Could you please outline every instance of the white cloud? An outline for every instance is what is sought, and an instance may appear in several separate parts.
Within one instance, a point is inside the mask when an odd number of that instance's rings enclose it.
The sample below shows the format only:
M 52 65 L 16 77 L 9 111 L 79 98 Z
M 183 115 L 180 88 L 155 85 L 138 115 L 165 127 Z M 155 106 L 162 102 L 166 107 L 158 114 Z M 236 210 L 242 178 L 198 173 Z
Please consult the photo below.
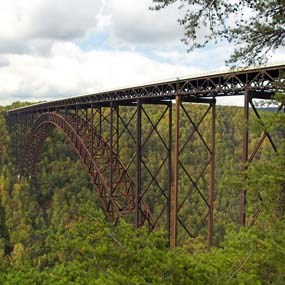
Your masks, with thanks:
M 0 104 L 7 104 L 17 100 L 48 100 L 82 94 L 129 85 L 133 85 L 187 75 L 207 71 L 225 69 L 224 60 L 228 58 L 233 49 L 230 45 L 221 45 L 195 51 L 187 54 L 186 48 L 180 41 L 184 31 L 177 21 L 183 15 L 183 11 L 175 4 L 158 12 L 149 10 L 153 0 L 140 0 L 135 2 L 131 0 L 16 0 L 10 1 L 0 0 Z M 285 59 L 284 49 L 279 49 L 272 57 L 271 62 Z M 88 47 L 88 51 L 81 50 L 74 42 L 75 40 L 80 45 Z
M 9 65 L 9 61 L 7 57 L 7 56 L 0 55 L 0 68 L 3 67 L 8 66 Z
M 40 1 L 36 0 L 37 4 L 34 4 L 30 14 L 32 21 L 29 21 L 29 25 L 26 29 L 30 31 L 30 37 L 40 37 L 62 39 L 71 39 L 82 36 L 84 35 L 86 31 L 92 28 L 96 25 L 97 19 L 96 17 L 100 11 L 101 5 L 101 0 L 80 0 L 82 1 L 74 0 L 44 0 Z
M 157 50 L 153 53 L 163 60 L 172 63 L 176 63 L 186 65 L 184 66 L 191 65 L 195 65 L 206 70 L 212 71 L 213 67 L 217 70 L 223 69 L 227 69 L 224 62 L 226 58 L 230 56 L 233 51 L 233 46 L 228 44 L 226 45 L 218 45 L 211 48 L 197 49 L 188 53 L 183 50 L 175 49 L 171 49 L 166 51 L 162 50 Z
M 33 55 L 9 55 L 9 65 L 1 68 L 0 85 L 0 104 L 7 104 L 17 100 L 50 100 L 58 98 L 90 93 L 103 90 L 116 88 L 131 85 L 141 84 L 163 79 L 173 78 L 180 75 L 186 75 L 202 71 L 195 68 L 178 65 L 163 63 L 150 59 L 136 52 L 112 51 L 96 51 L 84 52 L 74 44 L 66 42 L 54 44 L 51 49 L 50 57 L 37 56 Z
M 281 47 L 279 47 L 274 53 L 272 52 L 268 55 L 272 57 L 269 58 L 269 62 L 285 62 L 285 46 Z
M 180 10 L 178 9 L 178 5 L 172 5 L 169 7 L 158 12 L 149 10 L 149 6 L 153 6 L 152 0 L 142 0 L 134 2 L 133 0 L 109 0 L 107 5 L 105 13 L 111 15 L 110 30 L 110 40 L 112 44 L 131 45 L 137 45 L 160 46 L 160 48 L 164 48 L 166 46 L 176 46 L 181 44 L 180 40 L 183 36 L 183 28 L 179 25 L 177 21 L 180 16 Z
M 97 17 L 101 10 L 102 2 L 99 0 L 39 0 L 16 0 L 10 1 L 4 0 L 0 0 L 0 52 L 5 53 L 23 53 L 30 52 L 47 45 L 51 45 L 56 40 L 63 40 L 72 39 L 84 36 L 86 32 L 94 28 L 97 23 Z

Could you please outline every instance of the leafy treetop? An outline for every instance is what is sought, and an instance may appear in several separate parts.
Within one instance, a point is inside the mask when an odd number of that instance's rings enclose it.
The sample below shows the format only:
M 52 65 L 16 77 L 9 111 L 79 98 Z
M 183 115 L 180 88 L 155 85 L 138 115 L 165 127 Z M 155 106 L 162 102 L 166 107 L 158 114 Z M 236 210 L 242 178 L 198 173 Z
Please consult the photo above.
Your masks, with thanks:
M 189 47 L 189 51 L 198 48 L 204 47 L 211 42 L 226 41 L 235 44 L 235 51 L 226 62 L 231 65 L 240 64 L 250 65 L 253 64 L 259 64 L 265 62 L 272 51 L 276 50 L 277 48 L 285 45 L 285 0 L 236 0 L 232 1 L 218 0 L 152 0 L 156 5 L 150 8 L 153 10 L 159 10 L 164 8 L 177 2 L 181 2 L 179 8 L 185 10 L 184 16 L 177 21 L 185 27 L 185 37 L 181 40 Z

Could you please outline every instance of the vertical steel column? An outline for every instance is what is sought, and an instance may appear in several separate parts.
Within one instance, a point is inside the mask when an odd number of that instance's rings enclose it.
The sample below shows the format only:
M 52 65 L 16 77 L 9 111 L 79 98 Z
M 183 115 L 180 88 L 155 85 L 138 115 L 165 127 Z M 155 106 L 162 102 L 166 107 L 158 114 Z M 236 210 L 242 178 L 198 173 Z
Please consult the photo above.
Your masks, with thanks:
M 78 105 L 76 102 L 76 115 L 75 113 L 76 117 L 76 133 L 78 133 Z
M 167 237 L 170 244 L 171 236 L 171 200 L 172 180 L 172 102 L 171 100 L 168 106 L 169 117 L 168 120 L 169 125 L 168 134 L 168 187 L 167 192 L 168 190 L 167 199 Z
M 211 248 L 213 240 L 213 203 L 214 199 L 215 181 L 215 144 L 216 124 L 216 100 L 217 99 L 213 98 L 213 102 L 211 103 L 212 107 L 212 112 L 211 133 L 211 153 L 210 174 L 210 178 L 209 199 L 209 207 L 208 226 L 208 251 Z
M 246 125 L 244 126 L 243 135 L 243 143 L 242 164 L 243 171 L 246 171 L 247 167 L 248 157 L 248 152 L 249 132 L 248 128 L 249 116 L 249 103 L 250 97 L 249 99 L 250 94 L 248 88 L 246 88 L 244 98 L 244 122 Z M 245 210 L 246 202 L 246 189 L 241 189 L 240 194 L 240 225 L 241 225 L 245 226 L 246 218 Z
M 110 172 L 109 176 L 110 182 L 110 197 L 112 197 L 113 185 L 113 103 L 111 100 L 110 105 Z
M 280 195 L 279 204 L 279 209 L 278 214 L 280 217 L 284 217 L 285 209 L 285 183 L 283 183 L 283 188 L 282 186 Z M 285 140 L 285 131 L 284 126 L 281 132 L 281 142 L 283 139 L 283 152 L 285 155 L 285 143 L 284 138 Z M 285 160 L 284 158 L 282 162 L 283 168 L 284 169 L 285 167 Z M 285 105 L 281 104 L 283 105 L 283 112 L 285 115 Z M 282 112 L 282 105 L 281 108 L 280 112 Z
M 142 151 L 141 147 L 142 135 L 141 131 L 142 127 L 142 103 L 141 99 L 137 99 L 137 115 L 136 136 L 136 180 L 135 201 L 135 227 L 137 228 L 141 226 L 141 175 L 141 165 Z
M 26 122 L 26 114 L 25 110 L 22 114 L 21 122 L 22 130 L 22 141 L 21 152 L 23 152 L 24 147 L 25 143 L 25 139 L 26 125 L 27 125 Z
M 119 105 L 117 105 L 116 108 L 116 152 L 119 157 L 119 149 L 120 151 L 119 144 Z
M 178 208 L 178 193 L 179 189 L 178 186 L 179 180 L 178 182 L 179 176 L 179 116 L 181 101 L 181 97 L 177 95 L 176 96 L 176 104 L 175 125 L 174 156 L 174 175 L 173 196 L 173 215 L 172 234 L 171 246 L 176 248 L 177 244 L 177 232 L 178 212 L 177 214 Z
M 29 131 L 29 112 L 27 112 L 25 113 L 26 121 L 25 119 L 26 124 L 25 131 L 25 143 L 26 145 L 26 141 Z
M 34 112 L 31 111 L 31 122 L 30 126 L 32 129 L 32 127 L 34 123 Z
M 28 116 L 27 112 L 24 112 L 24 121 L 23 119 L 24 123 L 24 128 L 23 143 L 23 148 L 24 148 L 26 140 L 26 136 L 28 128 Z
M 94 154 L 94 110 L 93 103 L 91 103 L 91 156 L 93 160 Z
M 102 135 L 102 108 L 100 105 L 99 110 L 99 133 L 101 137 Z
M 21 122 L 20 113 L 18 113 L 17 116 L 17 157 L 18 165 L 19 165 L 23 164 L 20 161 L 20 152 L 19 154 L 21 147 L 21 127 L 20 120 Z M 19 171 L 21 171 L 20 169 Z
M 85 119 L 87 123 L 88 121 L 88 108 L 86 106 L 85 111 Z
M 23 138 L 24 137 L 23 134 L 24 132 L 23 113 L 20 113 L 19 121 L 20 129 L 20 143 L 19 147 L 20 145 L 19 152 L 19 160 L 23 159 L 23 154 L 22 152 L 24 147 Z
M 15 114 L 15 121 L 14 119 L 15 126 L 14 124 L 15 130 L 15 142 L 16 150 L 15 148 L 16 153 L 16 157 L 18 169 L 18 172 L 21 173 L 19 158 L 19 152 L 18 154 L 19 148 L 19 124 L 18 126 L 19 122 L 19 112 L 16 116 Z
M 27 134 L 28 133 L 31 127 L 31 112 L 28 111 L 27 114 L 27 132 L 28 130 Z

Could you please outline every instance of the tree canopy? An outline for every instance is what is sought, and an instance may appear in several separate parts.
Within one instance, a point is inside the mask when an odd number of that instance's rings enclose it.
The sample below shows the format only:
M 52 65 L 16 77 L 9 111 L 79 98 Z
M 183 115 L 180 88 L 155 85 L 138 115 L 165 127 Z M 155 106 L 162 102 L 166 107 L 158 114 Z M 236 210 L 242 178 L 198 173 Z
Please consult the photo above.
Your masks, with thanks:
M 189 47 L 189 51 L 198 48 L 205 47 L 207 44 L 220 42 L 219 41 L 232 43 L 236 46 L 234 52 L 226 62 L 231 65 L 240 64 L 248 65 L 262 63 L 266 61 L 270 55 L 270 52 L 276 50 L 277 48 L 285 45 L 285 0 L 236 0 L 232 1 L 218 0 L 152 0 L 156 4 L 150 9 L 159 10 L 175 3 L 180 2 L 179 8 L 185 10 L 184 16 L 177 21 L 185 27 L 185 37 L 181 40 Z
M 180 215 L 197 235 L 193 239 L 184 232 L 179 232 L 182 241 L 176 249 L 169 249 L 163 228 L 150 233 L 146 228 L 135 229 L 122 219 L 115 227 L 109 223 L 99 209 L 100 205 L 99 200 L 78 157 L 62 132 L 54 130 L 46 140 L 37 164 L 35 181 L 25 177 L 19 177 L 12 140 L 14 130 L 8 128 L 5 115 L 10 106 L 5 108 L 0 107 L 0 284 L 115 284 L 233 284 L 284 284 L 285 242 L 284 195 L 280 191 L 285 182 L 284 169 L 284 113 L 280 112 L 277 116 L 265 108 L 259 112 L 266 126 L 250 112 L 250 121 L 255 130 L 250 137 L 249 149 L 252 151 L 265 128 L 278 142 L 278 156 L 273 152 L 269 140 L 264 141 L 262 150 L 248 169 L 247 175 L 252 178 L 247 183 L 247 216 L 253 217 L 257 208 L 261 210 L 256 223 L 251 227 L 237 227 L 240 183 L 244 183 L 237 174 L 240 170 L 239 162 L 241 149 L 243 122 L 243 109 L 238 107 L 217 106 L 216 139 L 216 175 L 214 245 L 210 253 L 206 251 L 205 240 L 206 226 L 199 231 L 204 206 L 197 191 L 193 191 Z M 207 158 L 198 136 L 194 136 L 187 151 L 181 153 L 179 158 L 195 176 L 200 173 Z M 151 169 L 157 169 L 161 160 L 161 144 L 159 136 L 155 136 L 146 146 L 144 157 Z M 135 146 L 131 140 L 123 139 L 120 145 L 120 156 L 124 161 L 133 154 Z M 184 106 L 190 112 L 195 122 L 204 114 L 207 107 L 201 104 Z M 185 141 L 189 133 L 188 121 L 185 114 L 180 117 L 181 141 Z M 161 209 L 156 201 L 160 199 L 154 187 L 147 204 L 159 214 Z M 144 106 L 152 120 L 164 111 L 164 106 Z M 185 175 L 180 175 L 180 193 L 184 195 L 189 192 L 189 184 Z M 200 135 L 208 141 L 210 137 L 209 124 L 211 119 L 207 116 Z M 164 116 L 157 127 L 161 132 L 162 137 L 167 136 L 168 117 Z M 129 107 L 121 106 L 120 111 L 126 122 L 132 115 Z M 142 182 L 144 187 L 151 182 L 144 170 Z M 204 194 L 208 189 L 208 184 L 203 181 L 199 185 Z M 102 136 L 107 137 L 109 129 L 107 123 L 102 130 Z M 142 123 L 145 131 L 150 126 L 142 115 Z M 17 106 L 24 104 L 18 101 Z

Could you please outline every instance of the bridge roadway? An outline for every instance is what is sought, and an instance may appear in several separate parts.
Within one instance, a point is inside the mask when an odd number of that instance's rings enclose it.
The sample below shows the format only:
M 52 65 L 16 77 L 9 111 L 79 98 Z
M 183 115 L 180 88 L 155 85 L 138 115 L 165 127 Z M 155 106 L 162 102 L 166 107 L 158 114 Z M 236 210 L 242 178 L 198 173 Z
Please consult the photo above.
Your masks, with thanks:
M 261 99 L 268 99 L 268 94 L 264 94 L 276 90 L 275 82 L 279 82 L 285 69 L 285 64 L 284 64 L 256 68 L 244 69 L 215 74 L 210 74 L 189 78 L 183 78 L 170 81 L 154 83 L 152 84 L 110 91 L 75 97 L 68 98 L 37 104 L 30 106 L 9 111 L 10 114 L 31 111 L 52 111 L 56 109 L 63 109 L 67 107 L 73 107 L 77 104 L 84 105 L 90 107 L 92 102 L 94 104 L 107 105 L 111 102 L 118 102 L 123 105 L 135 102 L 138 99 L 144 99 L 149 102 L 154 103 L 159 101 L 175 99 L 176 94 L 186 99 L 207 98 L 226 96 L 244 95 L 246 89 L 259 91 Z
M 248 124 L 250 105 L 256 116 L 260 117 L 253 103 L 254 98 L 269 100 L 279 90 L 284 91 L 285 64 L 278 65 L 251 68 L 187 78 L 179 78 L 169 81 L 69 98 L 32 105 L 8 111 L 7 118 L 12 136 L 12 140 L 21 175 L 35 177 L 35 166 L 46 138 L 54 128 L 61 129 L 79 156 L 102 203 L 102 207 L 108 219 L 115 224 L 122 217 L 131 222 L 137 227 L 144 225 L 151 230 L 164 225 L 172 246 L 176 246 L 185 234 L 195 238 L 200 232 L 194 234 L 182 213 L 194 190 L 205 207 L 205 213 L 201 213 L 198 228 L 204 229 L 202 233 L 207 232 L 208 248 L 212 243 L 214 218 L 213 214 L 215 179 L 215 145 L 216 97 L 244 95 L 244 119 Z M 181 154 L 191 142 L 194 135 L 198 137 L 205 150 L 206 161 L 198 176 L 194 178 L 193 174 L 181 160 Z M 278 148 L 269 133 L 265 129 L 253 153 L 248 153 L 249 129 L 244 127 L 243 134 L 242 161 L 244 170 L 257 154 L 267 137 L 276 153 Z M 152 171 L 142 153 L 146 145 L 154 134 L 158 137 L 161 144 L 161 160 L 158 168 Z M 122 161 L 120 157 L 120 141 L 127 134 L 133 144 L 134 154 L 129 162 Z M 208 106 L 199 121 L 195 123 L 185 106 L 190 103 L 202 103 Z M 182 115 L 189 122 L 189 135 L 186 142 L 180 142 L 179 123 Z M 246 189 L 240 189 L 240 224 L 246 225 Z M 155 122 L 144 106 L 148 104 L 158 104 L 164 107 Z M 211 138 L 205 139 L 199 130 L 206 117 L 210 117 Z M 181 172 L 189 181 L 189 190 L 185 195 L 180 190 Z M 159 128 L 160 121 L 166 117 L 168 121 L 167 138 L 163 137 Z M 120 106 L 132 107 L 127 121 L 119 114 Z M 154 188 L 159 194 L 158 205 L 150 206 L 148 201 L 152 200 Z M 142 187 L 142 174 L 143 170 L 149 177 L 149 185 Z M 143 137 L 142 116 L 149 125 L 148 133 Z M 208 193 L 198 184 L 208 176 Z M 256 213 L 248 223 L 253 224 L 261 211 L 257 208 Z M 129 126 L 133 121 L 135 125 L 135 131 Z M 131 173 L 133 167 L 136 173 Z

